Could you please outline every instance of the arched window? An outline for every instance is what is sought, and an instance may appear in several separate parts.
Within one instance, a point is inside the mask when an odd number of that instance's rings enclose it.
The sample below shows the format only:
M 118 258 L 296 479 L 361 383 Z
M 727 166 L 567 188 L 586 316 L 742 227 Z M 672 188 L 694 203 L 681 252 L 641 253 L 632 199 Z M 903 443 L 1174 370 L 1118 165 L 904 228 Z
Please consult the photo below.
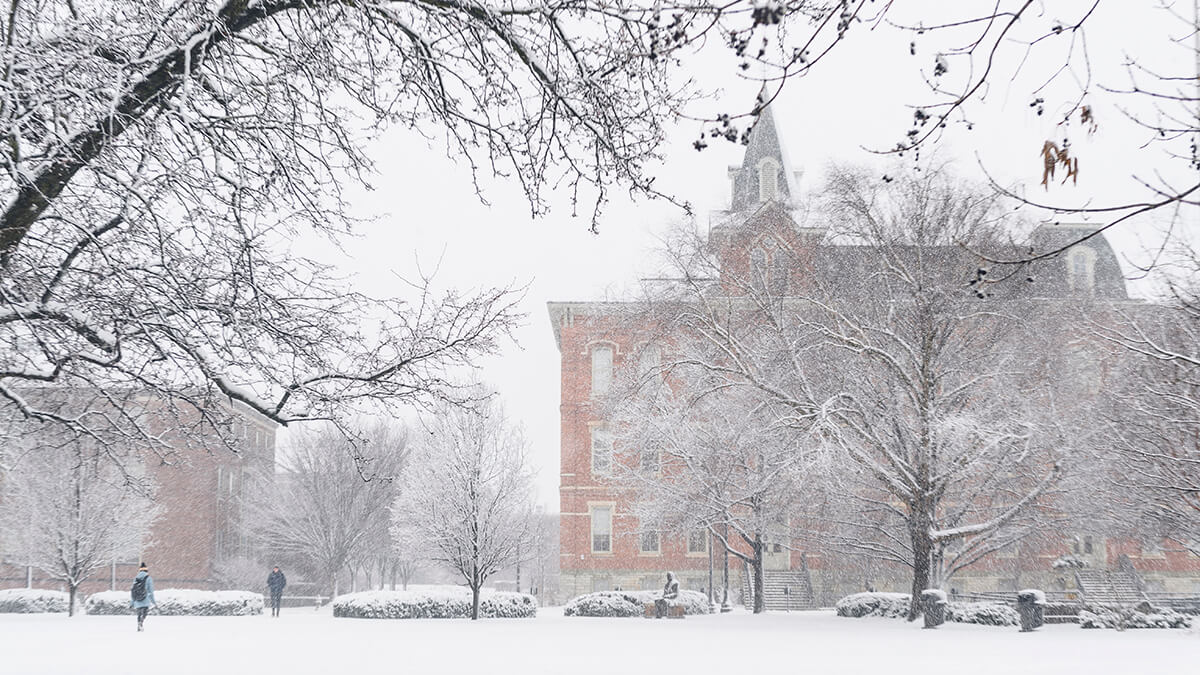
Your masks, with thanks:
M 770 262 L 769 281 L 771 294 L 777 298 L 782 298 L 789 293 L 789 271 L 788 267 L 789 257 L 781 247 L 773 245 L 770 251 Z
M 759 201 L 765 202 L 777 199 L 778 195 L 779 164 L 773 158 L 764 158 L 759 163 L 758 169 L 759 175 Z
M 605 395 L 610 389 L 613 377 L 613 346 L 606 344 L 599 344 L 592 347 L 591 352 L 591 392 L 593 396 Z
M 761 292 L 765 291 L 767 286 L 768 266 L 768 257 L 764 248 L 755 246 L 750 253 L 750 259 L 751 287 L 756 291 Z
M 1092 293 L 1094 285 L 1095 252 L 1090 248 L 1083 246 L 1074 246 L 1068 253 L 1066 259 L 1068 284 L 1072 292 L 1079 293 Z

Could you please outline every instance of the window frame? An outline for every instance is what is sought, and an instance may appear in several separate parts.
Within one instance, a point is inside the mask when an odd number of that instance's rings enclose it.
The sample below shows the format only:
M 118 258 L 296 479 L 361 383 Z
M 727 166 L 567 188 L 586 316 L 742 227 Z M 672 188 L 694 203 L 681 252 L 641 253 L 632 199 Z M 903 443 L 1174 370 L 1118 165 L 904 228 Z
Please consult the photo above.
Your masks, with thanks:
M 1094 250 L 1088 247 L 1078 245 L 1071 248 L 1066 255 L 1066 275 L 1069 289 L 1073 292 L 1090 294 L 1094 292 L 1095 284 L 1095 270 L 1096 254 Z
M 600 477 L 607 478 L 613 475 L 614 450 L 611 430 L 606 425 L 597 424 L 590 427 L 589 469 L 591 477 Z M 600 454 L 606 455 L 606 468 L 602 470 L 597 470 L 598 444 L 602 439 L 606 444 L 606 451 Z M 599 448 L 604 448 L 604 444 L 600 444 Z
M 596 342 L 589 345 L 588 350 L 590 369 L 590 396 L 594 398 L 606 395 L 610 392 L 615 378 L 615 365 L 617 353 L 616 344 L 609 342 Z M 608 361 L 606 372 L 597 359 L 597 354 L 607 351 Z M 605 373 L 601 379 L 597 377 L 597 373 Z
M 778 200 L 779 196 L 779 176 L 781 164 L 771 157 L 765 157 L 758 162 L 758 182 L 759 202 L 763 203 Z
M 639 554 L 648 556 L 661 555 L 662 551 L 662 538 L 661 533 L 655 530 L 646 530 L 639 533 Z M 646 549 L 647 537 L 653 537 L 654 547 Z
M 588 505 L 589 529 L 589 549 L 593 555 L 613 555 L 614 534 L 613 529 L 614 513 L 615 507 L 613 503 L 596 503 Z M 607 533 L 596 533 L 596 514 L 600 511 L 607 511 Z M 596 536 L 608 536 L 607 549 L 596 549 Z

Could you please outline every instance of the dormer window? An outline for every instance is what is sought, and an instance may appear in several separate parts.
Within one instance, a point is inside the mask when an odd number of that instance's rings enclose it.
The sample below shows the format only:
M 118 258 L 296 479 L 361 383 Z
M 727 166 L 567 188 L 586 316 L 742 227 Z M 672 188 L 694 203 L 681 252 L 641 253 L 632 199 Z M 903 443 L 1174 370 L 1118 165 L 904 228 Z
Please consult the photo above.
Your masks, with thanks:
M 759 202 L 765 202 L 778 199 L 778 193 L 779 163 L 771 158 L 765 158 L 759 162 L 758 170 L 759 176 Z
M 1083 246 L 1074 246 L 1068 253 L 1066 257 L 1067 275 L 1068 284 L 1072 292 L 1088 294 L 1092 293 L 1094 285 L 1095 252 L 1090 248 Z

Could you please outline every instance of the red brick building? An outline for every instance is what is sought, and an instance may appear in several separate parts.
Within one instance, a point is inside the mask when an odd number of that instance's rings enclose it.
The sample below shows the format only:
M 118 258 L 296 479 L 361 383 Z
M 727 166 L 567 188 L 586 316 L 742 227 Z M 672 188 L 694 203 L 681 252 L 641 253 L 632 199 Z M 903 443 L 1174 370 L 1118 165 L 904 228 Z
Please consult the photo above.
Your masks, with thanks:
M 641 346 L 622 302 L 549 302 L 549 315 L 561 356 L 561 431 L 560 530 L 561 586 L 565 598 L 596 590 L 661 588 L 665 571 L 675 570 L 685 588 L 708 589 L 710 565 L 709 538 L 703 534 L 670 536 L 642 532 L 622 491 L 608 481 L 613 457 L 611 434 L 596 407 L 597 398 L 607 392 L 621 366 L 638 355 Z M 823 230 L 799 225 L 792 215 L 797 192 L 794 175 L 779 140 L 771 109 L 767 107 L 752 130 L 742 166 L 731 168 L 731 209 L 713 215 L 708 244 L 720 253 L 722 271 L 774 265 L 771 246 L 787 246 L 800 260 L 778 277 L 803 286 L 799 270 L 813 265 L 830 270 L 849 270 L 866 262 L 851 246 L 825 243 Z M 1183 550 L 1107 540 L 1097 533 L 1055 533 L 980 561 L 951 582 L 959 591 L 998 591 L 1030 586 L 1067 589 L 1076 583 L 1069 572 L 1054 570 L 1053 561 L 1066 554 L 1076 554 L 1095 568 L 1117 570 L 1133 566 L 1148 589 L 1200 593 L 1200 558 Z M 768 600 L 774 581 L 802 591 L 798 606 L 827 604 L 846 593 L 860 591 L 868 584 L 882 590 L 908 591 L 904 576 L 877 564 L 875 572 L 849 571 L 845 560 L 792 543 L 771 545 L 765 559 Z M 1116 303 L 1130 303 L 1116 254 L 1101 236 L 1080 243 L 1040 269 L 1035 301 L 1051 303 L 1080 296 Z M 1056 225 L 1041 227 L 1035 235 L 1045 245 L 1074 241 L 1085 226 Z M 746 581 L 741 566 L 734 562 L 730 587 L 740 589 Z M 719 587 L 722 562 L 717 556 L 715 582 Z
M 156 489 L 155 502 L 161 510 L 140 550 L 121 556 L 80 586 L 84 594 L 112 588 L 124 589 L 135 574 L 139 561 L 147 562 L 158 588 L 218 589 L 220 564 L 253 554 L 253 543 L 247 539 L 243 525 L 243 501 L 254 493 L 269 490 L 275 463 L 275 424 L 237 404 L 230 415 L 236 452 L 224 447 L 200 448 L 179 442 L 173 452 L 148 453 L 137 469 L 150 477 Z M 24 587 L 57 588 L 63 585 L 26 564 L 25 555 L 0 541 L 0 588 Z M 170 429 L 163 429 L 164 436 L 170 437 Z

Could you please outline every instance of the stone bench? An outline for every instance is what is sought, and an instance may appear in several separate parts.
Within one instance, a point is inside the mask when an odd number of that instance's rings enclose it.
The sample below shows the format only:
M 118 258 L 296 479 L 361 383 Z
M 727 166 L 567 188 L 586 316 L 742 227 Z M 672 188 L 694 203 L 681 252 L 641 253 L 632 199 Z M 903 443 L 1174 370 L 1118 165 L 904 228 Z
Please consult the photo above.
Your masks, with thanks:
M 673 603 L 668 605 L 668 618 L 674 618 L 683 619 L 685 616 L 685 607 L 681 604 L 675 604 Z M 644 618 L 657 618 L 657 613 L 656 605 L 654 602 L 644 603 Z

